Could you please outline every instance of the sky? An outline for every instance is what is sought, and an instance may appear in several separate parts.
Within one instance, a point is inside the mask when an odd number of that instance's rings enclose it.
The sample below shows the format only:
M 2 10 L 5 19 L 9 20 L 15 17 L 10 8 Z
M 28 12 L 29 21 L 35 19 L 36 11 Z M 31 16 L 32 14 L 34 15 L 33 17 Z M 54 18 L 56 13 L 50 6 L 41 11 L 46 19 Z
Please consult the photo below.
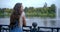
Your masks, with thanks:
M 51 4 L 55 4 L 56 6 L 56 7 L 60 8 L 59 4 L 60 6 L 60 0 L 0 0 L 0 8 L 13 8 L 16 3 L 23 3 L 23 7 L 43 7 L 46 1 L 47 5 L 47 6 L 51 6 Z

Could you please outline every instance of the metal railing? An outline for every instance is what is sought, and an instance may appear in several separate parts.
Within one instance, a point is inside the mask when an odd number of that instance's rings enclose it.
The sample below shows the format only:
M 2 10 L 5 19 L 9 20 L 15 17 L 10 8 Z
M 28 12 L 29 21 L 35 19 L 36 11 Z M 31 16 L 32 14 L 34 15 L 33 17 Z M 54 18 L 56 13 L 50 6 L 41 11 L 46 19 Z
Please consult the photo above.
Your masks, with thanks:
M 36 23 L 33 23 L 32 26 L 24 26 L 23 29 L 23 31 L 30 32 L 54 32 L 54 29 L 56 29 L 56 32 L 59 32 L 60 28 L 56 27 L 39 27 L 38 25 L 38 28 Z M 0 32 L 2 32 L 3 31 L 4 32 L 5 29 L 6 32 L 8 32 L 10 31 L 10 29 L 9 25 L 0 25 Z M 41 28 L 46 29 L 50 29 L 52 31 L 41 31 Z M 7 26 L 9 28 L 4 28 L 3 26 Z M 24 29 L 25 28 L 30 28 L 28 29 Z M 32 29 L 32 27 L 33 27 L 33 28 Z
M 0 32 L 4 32 L 5 29 L 6 32 L 10 30 L 10 26 L 8 25 L 0 25 Z M 6 27 L 6 28 L 3 27 L 7 26 Z

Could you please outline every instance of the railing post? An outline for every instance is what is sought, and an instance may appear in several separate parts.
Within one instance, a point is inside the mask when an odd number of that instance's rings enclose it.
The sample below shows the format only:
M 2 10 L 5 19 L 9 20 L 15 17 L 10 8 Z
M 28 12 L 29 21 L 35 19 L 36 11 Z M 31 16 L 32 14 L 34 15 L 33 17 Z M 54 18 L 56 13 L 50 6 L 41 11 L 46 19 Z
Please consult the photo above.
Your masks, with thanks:
M 57 28 L 57 32 L 59 32 L 59 28 Z
M 40 28 L 38 26 L 38 32 L 39 32 Z
M 8 26 L 9 30 L 9 32 L 10 32 L 10 26 Z
M 0 32 L 1 32 L 1 28 L 2 26 L 0 24 Z
M 32 27 L 31 32 L 37 32 L 37 28 L 35 27 L 37 27 L 37 23 L 35 22 L 32 23 L 33 29 Z
M 53 32 L 53 28 L 52 29 L 51 27 L 52 31 Z

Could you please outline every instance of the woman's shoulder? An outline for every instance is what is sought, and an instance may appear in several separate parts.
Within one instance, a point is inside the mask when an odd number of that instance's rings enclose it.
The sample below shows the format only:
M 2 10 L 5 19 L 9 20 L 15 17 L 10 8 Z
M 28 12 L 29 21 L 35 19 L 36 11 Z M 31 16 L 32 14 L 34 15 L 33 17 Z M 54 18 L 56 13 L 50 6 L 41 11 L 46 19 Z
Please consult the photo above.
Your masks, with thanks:
M 21 16 L 25 16 L 25 11 L 24 13 L 23 11 Z
M 25 14 L 24 10 L 22 13 L 23 14 Z

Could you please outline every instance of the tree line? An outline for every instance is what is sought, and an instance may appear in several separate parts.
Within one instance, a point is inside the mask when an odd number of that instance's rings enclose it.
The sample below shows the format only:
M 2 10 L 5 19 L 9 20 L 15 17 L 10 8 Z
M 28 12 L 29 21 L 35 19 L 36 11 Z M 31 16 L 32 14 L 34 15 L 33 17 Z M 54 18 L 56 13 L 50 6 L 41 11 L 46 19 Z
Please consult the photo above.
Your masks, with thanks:
M 55 4 L 53 4 L 49 7 L 47 7 L 47 3 L 45 3 L 43 7 L 37 7 L 39 8 L 31 7 L 25 7 L 24 10 L 27 18 L 28 17 L 46 17 L 55 18 L 56 16 L 56 8 Z M 0 17 L 5 17 L 5 16 L 9 17 L 10 16 L 12 11 L 13 11 L 13 9 L 5 8 L 0 8 Z
M 30 17 L 44 17 L 55 18 L 56 16 L 56 8 L 55 4 L 53 4 L 49 7 L 47 7 L 47 3 L 44 3 L 46 4 L 42 7 L 37 8 L 31 7 L 27 8 L 29 7 L 25 7 L 24 11 L 25 11 L 27 16 Z

